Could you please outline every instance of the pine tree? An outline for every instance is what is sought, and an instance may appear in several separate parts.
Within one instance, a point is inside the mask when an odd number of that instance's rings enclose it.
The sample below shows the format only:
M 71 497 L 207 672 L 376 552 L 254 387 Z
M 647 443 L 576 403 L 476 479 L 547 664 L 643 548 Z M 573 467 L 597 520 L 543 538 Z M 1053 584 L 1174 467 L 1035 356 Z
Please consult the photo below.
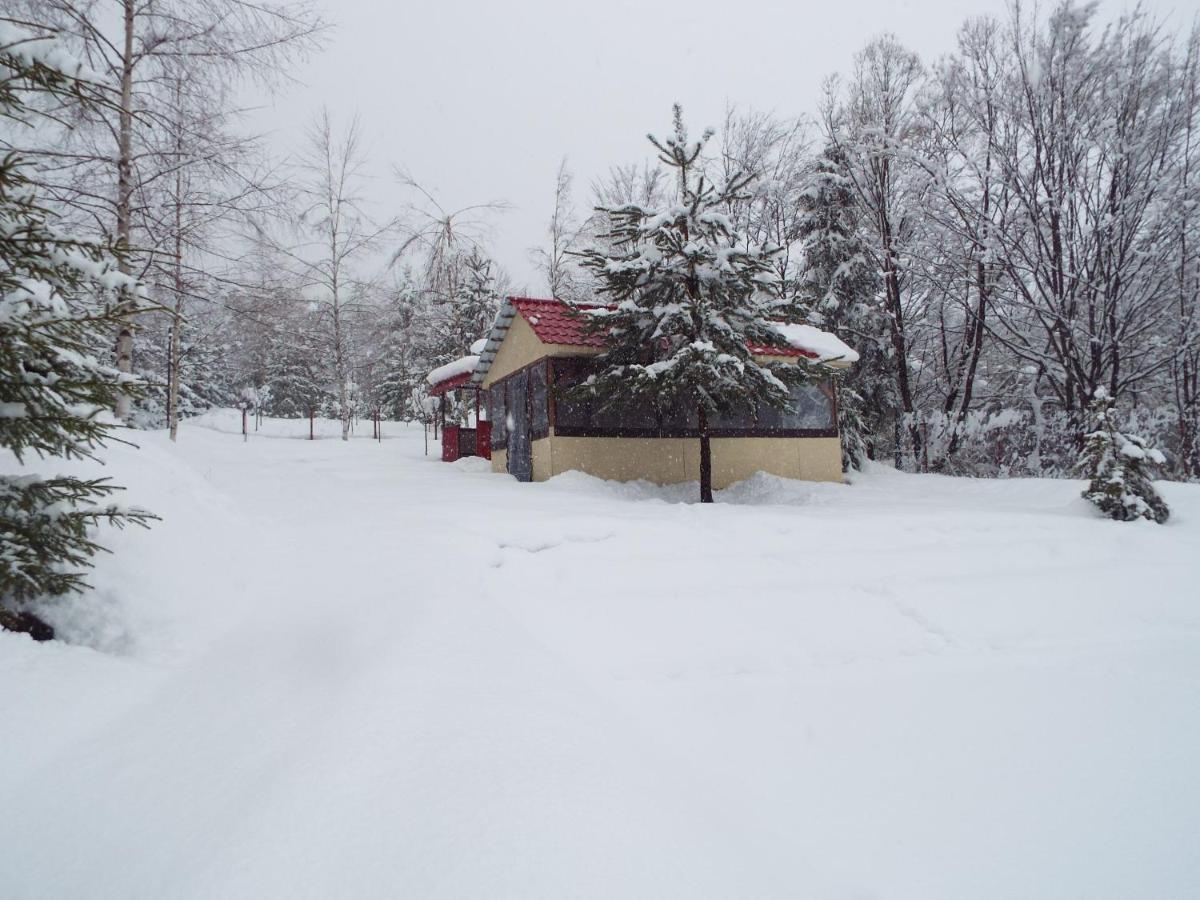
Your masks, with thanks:
M 878 288 L 878 274 L 868 261 L 867 251 L 857 232 L 857 211 L 847 174 L 844 154 L 835 145 L 828 145 L 817 158 L 813 174 L 800 199 L 801 211 L 797 224 L 803 266 L 798 282 L 798 291 L 809 309 L 808 318 L 814 324 L 837 327 L 862 315 L 861 307 L 869 303 Z
M 407 276 L 380 316 L 380 329 L 377 378 L 374 393 L 381 413 L 388 419 L 407 420 L 413 417 L 413 394 L 424 381 L 426 374 L 432 368 L 425 353 L 425 302 Z
M 1116 425 L 1114 414 L 1115 401 L 1104 388 L 1097 388 L 1090 410 L 1094 430 L 1086 436 L 1085 445 L 1079 465 L 1081 472 L 1091 480 L 1082 496 L 1101 510 L 1107 517 L 1121 521 L 1131 521 L 1142 518 L 1164 524 L 1169 516 L 1169 508 L 1155 489 L 1147 472 L 1148 465 L 1164 465 L 1165 459 L 1159 451 L 1148 446 L 1142 438 L 1122 433 Z
M 701 155 L 713 132 L 707 130 L 698 142 L 688 139 L 679 105 L 674 106 L 674 134 L 665 140 L 649 139 L 678 181 L 674 205 L 657 211 L 634 204 L 600 210 L 610 220 L 610 248 L 583 251 L 582 264 L 596 274 L 600 294 L 610 305 L 585 311 L 592 327 L 606 335 L 607 351 L 600 357 L 601 371 L 586 384 L 605 406 L 648 400 L 663 408 L 695 405 L 700 443 L 700 501 L 712 502 L 709 420 L 714 413 L 749 407 L 784 407 L 790 402 L 789 385 L 810 380 L 808 366 L 756 361 L 748 346 L 785 348 L 787 344 L 777 326 L 782 322 L 799 320 L 800 306 L 784 296 L 774 263 L 780 248 L 754 245 L 738 234 L 722 210 L 742 200 L 754 176 L 737 173 L 718 189 L 702 173 Z
M 861 355 L 860 361 L 839 385 L 838 422 L 842 438 L 843 469 L 861 469 L 873 452 L 871 437 L 880 432 L 889 413 L 897 407 L 894 384 L 886 358 L 887 321 L 877 302 L 880 280 L 858 232 L 858 212 L 846 168 L 845 154 L 835 145 L 827 145 L 817 159 L 814 172 L 801 198 L 801 212 L 797 225 L 803 264 L 796 288 L 809 322 L 850 335 Z
M 39 204 L 18 155 L 10 152 L 0 160 L 0 444 L 23 465 L 28 458 L 95 459 L 95 451 L 113 438 L 109 415 L 119 393 L 138 390 L 128 379 L 96 359 L 95 352 L 119 320 L 117 301 L 136 292 L 135 281 L 117 271 L 115 257 L 100 246 L 68 237 L 54 226 L 53 216 Z M 102 521 L 117 526 L 145 523 L 154 516 L 141 510 L 126 510 L 105 501 L 119 488 L 107 479 L 85 479 L 68 475 L 46 476 L 28 472 L 0 477 L 0 625 L 50 638 L 52 631 L 22 608 L 33 600 L 85 590 L 84 573 L 101 547 L 94 539 L 93 526 Z M 40 42 L 0 21 L 0 115 L 10 120 L 24 120 L 29 92 L 47 92 L 71 103 L 83 98 L 77 81 L 60 70 L 62 55 L 51 52 Z
M 266 410 L 269 415 L 285 418 L 302 418 L 314 415 L 332 402 L 335 397 L 328 387 L 328 381 L 319 363 L 319 353 L 312 335 L 306 328 L 286 329 L 273 337 L 268 360 L 266 386 L 269 390 L 270 405 Z
M 222 337 L 227 324 L 220 318 L 198 309 L 178 325 L 178 418 L 196 416 L 209 409 L 232 405 L 238 396 L 230 366 L 230 351 Z M 175 325 L 168 316 L 144 317 L 134 338 L 134 352 L 137 374 L 146 383 L 146 389 L 133 413 L 133 423 L 140 427 L 161 428 L 169 424 L 168 405 L 171 396 L 168 389 L 170 344 L 167 331 Z
M 476 340 L 488 334 L 501 304 L 492 273 L 492 262 L 476 248 L 458 260 L 461 269 L 454 294 L 449 303 L 437 304 L 437 347 L 430 360 L 433 367 L 450 362 L 467 354 L 469 348 Z

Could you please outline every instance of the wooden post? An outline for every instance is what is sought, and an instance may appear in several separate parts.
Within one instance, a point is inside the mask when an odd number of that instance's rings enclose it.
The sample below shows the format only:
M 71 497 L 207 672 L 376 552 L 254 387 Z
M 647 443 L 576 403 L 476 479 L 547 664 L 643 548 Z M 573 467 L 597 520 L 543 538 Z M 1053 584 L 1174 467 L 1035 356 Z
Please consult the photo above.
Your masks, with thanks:
M 315 410 L 310 408 L 310 441 L 315 439 L 314 425 L 315 415 Z

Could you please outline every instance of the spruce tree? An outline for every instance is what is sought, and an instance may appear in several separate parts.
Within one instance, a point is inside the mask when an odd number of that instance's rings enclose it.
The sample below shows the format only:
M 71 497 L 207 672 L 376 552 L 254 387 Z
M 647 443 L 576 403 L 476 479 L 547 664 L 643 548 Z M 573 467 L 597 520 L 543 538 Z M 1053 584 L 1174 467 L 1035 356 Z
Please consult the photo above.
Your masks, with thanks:
M 408 273 L 403 273 L 395 288 L 378 313 L 376 345 L 374 356 L 372 398 L 384 417 L 404 421 L 412 417 L 411 396 L 432 366 L 427 364 L 426 315 L 428 304 L 417 289 Z
M 138 291 L 133 280 L 118 272 L 114 255 L 98 245 L 68 237 L 55 226 L 53 215 L 42 206 L 17 154 L 9 152 L 0 161 L 0 445 L 23 466 L 32 458 L 94 459 L 96 450 L 114 437 L 110 413 L 119 394 L 137 390 L 130 379 L 98 361 L 95 354 L 119 320 L 117 303 Z M 67 475 L 44 476 L 24 469 L 21 474 L 0 474 L 0 625 L 50 638 L 52 631 L 23 608 L 31 601 L 85 590 L 84 573 L 101 547 L 94 539 L 93 526 L 102 521 L 113 525 L 144 524 L 154 516 L 142 511 L 123 509 L 107 501 L 118 488 L 105 478 L 88 479 Z M 0 115 L 11 121 L 25 121 L 33 92 L 49 94 L 66 103 L 82 102 L 85 93 L 77 80 L 61 70 L 63 57 L 37 38 L 22 34 L 0 21 Z
M 270 405 L 265 409 L 269 415 L 285 418 L 304 418 L 315 414 L 329 405 L 335 397 L 328 386 L 327 375 L 322 369 L 316 344 L 311 333 L 302 327 L 286 330 L 273 336 L 268 359 L 266 385 L 269 390 Z
M 749 345 L 767 349 L 788 347 L 777 325 L 798 321 L 802 310 L 793 298 L 785 298 L 775 264 L 780 248 L 754 245 L 738 233 L 723 210 L 743 200 L 755 176 L 739 172 L 718 188 L 703 173 L 702 153 L 713 132 L 707 130 L 698 142 L 689 140 L 679 105 L 674 106 L 673 136 L 661 141 L 649 136 L 661 160 L 676 176 L 675 203 L 658 211 L 633 204 L 597 210 L 609 218 L 608 246 L 581 252 L 582 264 L 595 274 L 605 306 L 585 311 L 591 327 L 604 334 L 608 345 L 600 360 L 601 370 L 586 386 L 606 406 L 649 400 L 662 408 L 695 407 L 700 441 L 700 501 L 712 502 L 711 458 L 709 421 L 715 413 L 756 406 L 783 408 L 790 402 L 789 385 L 810 380 L 813 367 L 755 360 Z
M 835 146 L 829 144 L 817 158 L 812 176 L 800 199 L 801 212 L 797 222 L 803 266 L 798 282 L 798 289 L 807 307 L 809 322 L 836 328 L 861 316 L 863 306 L 867 306 L 878 289 L 878 274 L 868 260 L 867 251 L 857 231 L 857 211 L 847 173 L 844 154 Z
M 450 302 L 438 309 L 437 349 L 431 360 L 433 367 L 453 361 L 467 354 L 470 346 L 489 332 L 500 306 L 500 300 L 492 273 L 492 261 L 477 249 L 459 259 L 460 273 L 455 292 Z
M 230 363 L 231 349 L 223 338 L 225 321 L 200 308 L 179 324 L 179 362 L 178 417 L 185 418 L 198 415 L 209 409 L 234 405 L 239 395 Z M 168 329 L 172 324 L 168 316 L 150 316 L 143 319 L 134 338 L 134 353 L 137 373 L 147 387 L 133 414 L 133 420 L 139 427 L 162 428 L 169 424 L 168 407 L 169 402 Z
M 812 176 L 802 196 L 798 230 L 802 268 L 796 287 L 808 321 L 847 335 L 860 353 L 860 361 L 839 385 L 838 422 L 842 439 L 843 469 L 860 469 L 872 454 L 871 436 L 881 431 L 888 412 L 896 408 L 894 381 L 887 366 L 886 345 L 887 322 L 877 302 L 880 283 L 878 271 L 872 266 L 858 230 L 858 214 L 842 150 L 830 144 L 818 156 Z
M 1115 401 L 1104 388 L 1097 388 L 1090 409 L 1094 430 L 1087 435 L 1079 467 L 1090 483 L 1082 495 L 1108 517 L 1120 521 L 1132 521 L 1142 518 L 1164 524 L 1169 516 L 1169 508 L 1153 486 L 1147 470 L 1150 465 L 1164 465 L 1165 459 L 1159 451 L 1148 446 L 1142 438 L 1122 433 L 1115 422 L 1114 409 Z

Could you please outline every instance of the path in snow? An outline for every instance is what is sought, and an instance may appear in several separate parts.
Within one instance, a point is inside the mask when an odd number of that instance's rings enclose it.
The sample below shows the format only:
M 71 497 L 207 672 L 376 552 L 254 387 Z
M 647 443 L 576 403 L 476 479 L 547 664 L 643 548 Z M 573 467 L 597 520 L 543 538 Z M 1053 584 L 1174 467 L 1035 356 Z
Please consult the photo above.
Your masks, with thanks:
M 602 484 L 578 475 L 535 486 L 421 457 L 421 434 L 391 426 L 385 442 L 282 439 L 302 423 L 267 423 L 268 433 L 243 445 L 228 414 L 184 427 L 179 446 L 147 434 L 141 452 L 111 451 L 111 473 L 166 520 L 149 533 L 121 533 L 96 574 L 93 601 L 63 614 L 67 630 L 91 646 L 43 646 L 0 633 L 0 896 L 118 898 L 478 897 L 835 898 L 1191 897 L 1200 883 L 1200 718 L 1200 488 L 1168 485 L 1176 516 L 1168 527 L 1120 525 L 1091 518 L 1074 482 L 966 480 L 876 473 L 850 488 L 759 479 L 725 493 L 716 508 L 673 502 L 691 491 Z

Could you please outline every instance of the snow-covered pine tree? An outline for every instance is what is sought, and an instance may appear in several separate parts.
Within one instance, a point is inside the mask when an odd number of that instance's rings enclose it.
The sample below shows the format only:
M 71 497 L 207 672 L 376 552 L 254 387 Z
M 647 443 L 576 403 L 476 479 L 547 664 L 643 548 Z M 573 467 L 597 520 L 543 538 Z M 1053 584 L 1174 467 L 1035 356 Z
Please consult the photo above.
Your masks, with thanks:
M 1114 413 L 1115 401 L 1105 388 L 1097 388 L 1090 409 L 1094 430 L 1087 435 L 1079 466 L 1081 473 L 1089 478 L 1089 484 L 1082 496 L 1101 510 L 1107 517 L 1121 521 L 1131 521 L 1143 518 L 1162 524 L 1169 518 L 1169 508 L 1153 486 L 1147 470 L 1148 466 L 1165 464 L 1165 459 L 1159 451 L 1148 446 L 1142 438 L 1124 434 L 1116 425 Z
M 843 446 L 843 468 L 860 469 L 872 454 L 872 437 L 882 431 L 887 415 L 897 407 L 894 383 L 886 358 L 887 322 L 877 300 L 881 281 L 858 231 L 858 212 L 843 153 L 836 145 L 827 145 L 816 159 L 814 170 L 800 200 L 801 210 L 797 222 L 802 268 L 796 284 L 800 302 L 807 308 L 807 321 L 824 326 L 852 337 L 861 360 L 839 385 L 838 422 Z
M 270 406 L 265 409 L 269 415 L 287 418 L 302 418 L 312 416 L 331 402 L 334 396 L 328 387 L 328 377 L 320 365 L 318 349 L 314 338 L 301 321 L 296 328 L 284 328 L 272 338 L 268 357 L 266 385 L 269 389 Z
M 32 456 L 65 459 L 91 458 L 113 434 L 108 413 L 120 392 L 136 388 L 93 355 L 119 320 L 117 300 L 136 292 L 136 282 L 117 271 L 115 257 L 100 246 L 68 237 L 55 227 L 52 214 L 40 206 L 18 155 L 10 151 L 0 161 L 0 445 L 22 464 Z M 0 475 L 0 626 L 47 638 L 54 633 L 23 607 L 32 600 L 84 590 L 84 573 L 101 547 L 94 539 L 93 526 L 102 520 L 117 526 L 146 523 L 154 516 L 141 510 L 125 510 L 106 501 L 119 488 L 106 479 L 86 479 L 68 475 L 45 476 L 27 471 L 19 475 Z M 0 19 L 0 116 L 12 122 L 25 119 L 31 92 L 49 93 L 70 104 L 83 100 L 84 90 L 72 74 L 63 71 L 64 57 L 50 42 L 26 34 Z
M 227 323 L 219 313 L 198 307 L 178 325 L 177 348 L 179 355 L 177 400 L 179 405 L 178 418 L 195 416 L 211 408 L 233 405 L 239 395 L 230 363 L 230 350 L 226 343 Z M 141 428 L 160 428 L 169 425 L 169 353 L 172 345 L 168 338 L 170 329 L 175 326 L 169 316 L 151 316 L 143 319 L 134 338 L 135 371 L 146 384 L 146 390 L 132 415 L 132 421 Z
M 432 367 L 424 355 L 422 335 L 424 323 L 421 315 L 426 305 L 410 279 L 405 278 L 393 297 L 389 298 L 380 316 L 380 334 L 378 340 L 378 369 L 374 393 L 376 402 L 384 417 L 403 421 L 412 418 L 411 396 Z
M 754 245 L 737 233 L 722 209 L 740 200 L 755 176 L 739 172 L 719 188 L 704 177 L 701 157 L 712 130 L 696 141 L 689 140 L 680 106 L 674 106 L 673 135 L 662 141 L 649 136 L 661 159 L 678 180 L 674 205 L 656 211 L 634 204 L 600 210 L 610 221 L 609 248 L 582 251 L 582 264 L 596 274 L 598 292 L 610 305 L 586 310 L 590 326 L 605 334 L 608 347 L 599 359 L 602 370 L 584 385 L 607 407 L 648 399 L 663 409 L 695 404 L 699 433 L 701 502 L 712 502 L 709 420 L 714 413 L 749 407 L 784 407 L 790 402 L 789 383 L 808 382 L 815 367 L 756 361 L 747 346 L 787 347 L 778 324 L 799 321 L 802 310 L 794 300 L 784 297 L 774 263 L 780 248 Z
M 495 280 L 492 261 L 474 246 L 469 253 L 459 255 L 454 261 L 453 293 L 448 296 L 432 294 L 428 303 L 419 307 L 413 329 L 416 338 L 414 359 L 423 359 L 429 364 L 419 376 L 422 380 L 429 370 L 468 355 L 470 346 L 489 333 L 501 303 Z M 457 395 L 447 393 L 440 402 L 445 403 L 447 419 L 465 424 L 473 405 L 459 402 Z
M 476 248 L 461 258 L 461 276 L 453 299 L 440 313 L 441 348 L 433 361 L 437 366 L 466 355 L 471 344 L 488 333 L 495 319 L 500 303 L 492 271 L 492 261 Z

